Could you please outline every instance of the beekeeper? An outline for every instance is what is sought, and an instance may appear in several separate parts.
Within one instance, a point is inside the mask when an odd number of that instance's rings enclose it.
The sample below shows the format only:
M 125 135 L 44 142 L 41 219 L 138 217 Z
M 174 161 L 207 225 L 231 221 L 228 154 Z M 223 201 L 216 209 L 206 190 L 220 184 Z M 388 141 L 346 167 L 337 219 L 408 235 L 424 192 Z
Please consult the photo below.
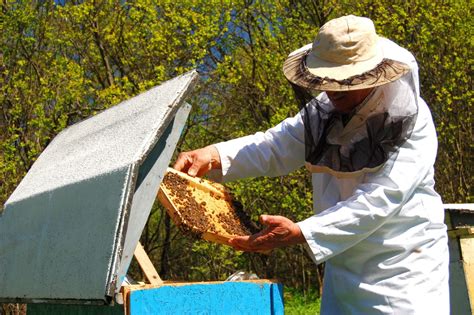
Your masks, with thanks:
M 239 250 L 256 251 L 303 243 L 316 263 L 326 262 L 321 310 L 321 314 L 449 314 L 449 308 L 447 235 L 441 199 L 434 189 L 433 168 L 437 150 L 437 137 L 429 109 L 420 96 L 417 64 L 412 54 L 391 41 L 378 36 L 370 19 L 351 15 L 331 20 L 321 27 L 314 42 L 291 53 L 283 65 L 284 73 L 304 105 L 299 113 L 267 131 L 179 154 L 174 167 L 193 175 L 202 176 L 212 169 L 220 171 L 223 182 L 247 177 L 284 175 L 304 165 L 312 174 L 315 215 L 296 223 L 282 216 L 263 215 L 260 220 L 267 226 L 262 232 L 248 237 L 236 237 L 229 243 Z

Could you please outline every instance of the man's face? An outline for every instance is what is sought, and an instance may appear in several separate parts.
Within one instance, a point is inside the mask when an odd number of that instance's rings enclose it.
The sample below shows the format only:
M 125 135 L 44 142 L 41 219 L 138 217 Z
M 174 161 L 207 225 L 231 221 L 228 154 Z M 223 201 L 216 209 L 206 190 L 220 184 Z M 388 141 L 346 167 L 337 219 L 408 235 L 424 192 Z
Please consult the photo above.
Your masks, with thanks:
M 337 111 L 341 113 L 348 113 L 352 111 L 355 107 L 362 103 L 365 99 L 371 92 L 374 88 L 370 88 L 366 89 L 349 91 L 325 91 L 328 97 Z

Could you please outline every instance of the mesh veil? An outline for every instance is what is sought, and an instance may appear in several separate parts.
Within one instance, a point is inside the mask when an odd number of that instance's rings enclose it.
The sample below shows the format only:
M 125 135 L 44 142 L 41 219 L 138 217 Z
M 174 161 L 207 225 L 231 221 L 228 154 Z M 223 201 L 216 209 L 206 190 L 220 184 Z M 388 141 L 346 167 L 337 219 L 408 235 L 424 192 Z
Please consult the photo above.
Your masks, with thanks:
M 307 167 L 313 172 L 327 172 L 345 173 L 341 176 L 346 176 L 359 171 L 376 169 L 387 161 L 411 135 L 415 124 L 418 110 L 417 97 L 413 76 L 409 73 L 396 81 L 377 87 L 357 109 L 349 116 L 336 112 L 326 93 L 322 93 L 317 97 L 313 98 L 308 91 L 296 85 L 292 85 L 302 108 L 300 113 L 303 120 L 305 131 L 305 156 Z

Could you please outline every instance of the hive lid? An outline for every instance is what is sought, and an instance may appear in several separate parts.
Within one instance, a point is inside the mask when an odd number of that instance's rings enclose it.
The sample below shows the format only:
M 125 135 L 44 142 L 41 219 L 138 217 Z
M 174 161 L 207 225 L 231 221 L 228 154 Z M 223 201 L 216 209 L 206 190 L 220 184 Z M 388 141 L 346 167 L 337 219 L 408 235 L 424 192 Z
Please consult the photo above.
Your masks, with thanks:
M 156 196 L 162 178 L 170 161 L 190 109 L 184 101 L 199 77 L 194 70 L 177 77 L 66 129 L 56 136 L 33 165 L 27 174 L 7 201 L 0 216 L 0 301 L 34 301 L 65 300 L 77 303 L 105 303 L 118 290 L 126 272 Z

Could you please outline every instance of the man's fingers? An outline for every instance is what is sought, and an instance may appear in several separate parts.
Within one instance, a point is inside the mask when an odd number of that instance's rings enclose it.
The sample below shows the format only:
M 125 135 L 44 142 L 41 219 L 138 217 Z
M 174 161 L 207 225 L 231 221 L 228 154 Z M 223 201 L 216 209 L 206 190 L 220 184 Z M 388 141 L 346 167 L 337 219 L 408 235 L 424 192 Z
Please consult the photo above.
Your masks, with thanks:
M 244 251 L 248 250 L 247 246 L 245 246 L 248 242 L 249 236 L 245 236 L 239 237 L 240 236 L 230 239 L 228 242 L 231 246 L 238 250 L 240 250 Z
M 200 166 L 195 163 L 193 164 L 192 164 L 190 168 L 189 168 L 187 173 L 191 176 L 193 176 L 193 177 L 197 175 L 199 171 L 200 167 Z
M 297 225 L 290 220 L 282 216 L 260 215 L 260 220 L 266 227 L 261 231 L 255 234 L 248 236 L 240 236 L 229 240 L 229 244 L 235 248 L 235 249 L 247 251 L 258 251 L 260 252 L 279 247 L 302 243 L 304 243 L 305 239 Z
M 205 175 L 212 169 L 210 164 L 207 164 L 207 167 L 203 166 L 201 167 L 199 171 L 198 171 L 196 176 L 199 177 L 203 177 Z
M 186 152 L 179 153 L 177 160 L 173 166 L 176 170 L 184 172 L 194 177 L 195 176 L 201 177 L 205 175 L 214 168 L 221 168 L 220 156 L 215 146 L 210 145 L 204 148 Z
M 280 216 L 266 215 L 261 215 L 259 220 L 263 225 L 270 226 L 279 225 L 284 222 L 284 217 Z
M 179 171 L 184 172 L 192 176 L 200 175 L 198 174 L 203 172 L 201 172 L 202 165 L 202 161 L 198 160 L 195 156 L 187 152 L 183 153 L 180 153 L 173 167 L 175 169 Z
M 230 244 L 235 248 L 241 249 L 244 250 L 251 250 L 257 247 L 259 242 L 255 242 L 255 235 L 250 235 L 252 236 L 241 236 L 235 237 L 229 240 L 229 244 Z
M 250 236 L 235 236 L 229 240 L 229 243 L 232 245 L 238 245 L 249 241 Z
M 195 159 L 194 159 L 188 171 L 188 174 L 192 176 L 196 176 L 201 177 L 208 173 L 212 168 L 212 165 L 207 161 L 197 158 Z
M 271 233 L 265 233 L 265 230 L 258 233 L 248 236 L 240 236 L 232 238 L 229 242 L 230 245 L 239 250 L 250 251 L 259 251 L 268 249 L 272 249 L 271 244 L 275 236 Z
M 180 153 L 173 167 L 175 169 L 182 172 L 186 172 L 192 162 L 192 160 L 187 153 Z

